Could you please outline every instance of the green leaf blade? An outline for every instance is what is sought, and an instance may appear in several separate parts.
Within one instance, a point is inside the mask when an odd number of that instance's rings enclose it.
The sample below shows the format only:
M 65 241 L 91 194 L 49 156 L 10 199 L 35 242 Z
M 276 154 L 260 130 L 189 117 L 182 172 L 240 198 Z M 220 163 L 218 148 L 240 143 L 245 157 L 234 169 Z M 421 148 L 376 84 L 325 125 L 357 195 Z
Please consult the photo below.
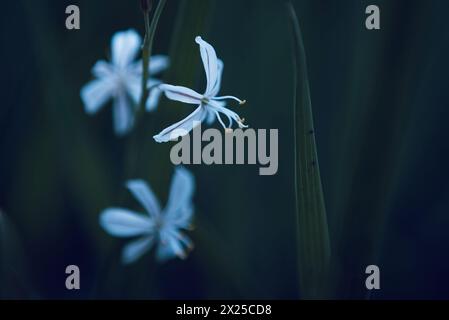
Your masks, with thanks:
M 294 46 L 294 81 L 295 85 L 294 92 L 295 163 L 295 185 L 298 231 L 298 267 L 301 297 L 308 299 L 326 298 L 326 285 L 330 256 L 330 246 L 326 212 L 320 174 L 315 138 L 312 109 L 304 45 L 298 20 L 294 8 L 290 2 L 287 6 L 292 26 Z

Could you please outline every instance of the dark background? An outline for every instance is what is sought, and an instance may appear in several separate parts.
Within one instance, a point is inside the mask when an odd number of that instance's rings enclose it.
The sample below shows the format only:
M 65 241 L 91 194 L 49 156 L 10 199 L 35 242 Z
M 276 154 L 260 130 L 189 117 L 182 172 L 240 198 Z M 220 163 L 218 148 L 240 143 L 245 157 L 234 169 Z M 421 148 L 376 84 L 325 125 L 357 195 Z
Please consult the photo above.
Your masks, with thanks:
M 294 199 L 292 102 L 293 96 L 292 43 L 289 21 L 283 1 L 265 0 L 168 1 L 155 36 L 155 53 L 171 54 L 172 68 L 163 76 L 166 82 L 201 89 L 205 81 L 194 36 L 201 35 L 213 45 L 225 63 L 222 91 L 249 100 L 246 106 L 233 108 L 254 128 L 279 128 L 279 170 L 276 176 L 259 176 L 257 166 L 189 166 L 197 178 L 195 228 L 191 234 L 196 248 L 186 261 L 174 260 L 160 266 L 149 253 L 129 268 L 120 265 L 119 256 L 123 242 L 106 234 L 98 225 L 98 214 L 108 206 L 138 207 L 123 185 L 127 178 L 146 178 L 164 203 L 172 173 L 168 144 L 156 144 L 151 137 L 192 110 L 186 105 L 164 101 L 155 113 L 146 114 L 142 126 L 123 139 L 113 135 L 110 105 L 92 118 L 85 114 L 79 95 L 80 88 L 90 80 L 90 69 L 97 60 L 107 58 L 111 36 L 117 31 L 135 27 L 143 35 L 143 20 L 138 1 L 80 1 L 3 1 L 1 13 L 1 89 L 0 124 L 1 296 L 5 298 L 222 298 L 300 298 L 297 271 Z M 319 158 L 331 236 L 332 272 L 330 297 L 342 299 L 449 298 L 449 178 L 448 37 L 447 16 L 449 1 L 400 0 L 376 1 L 299 0 L 294 2 L 301 25 L 307 57 Z M 376 263 L 381 269 L 381 290 L 369 293 L 365 288 L 365 266 Z M 81 31 L 65 30 L 65 7 L 71 3 L 81 7 Z M 75 264 L 81 268 L 81 291 L 65 290 L 65 266 Z M 365 8 L 372 3 L 381 8 L 381 31 L 365 30 Z

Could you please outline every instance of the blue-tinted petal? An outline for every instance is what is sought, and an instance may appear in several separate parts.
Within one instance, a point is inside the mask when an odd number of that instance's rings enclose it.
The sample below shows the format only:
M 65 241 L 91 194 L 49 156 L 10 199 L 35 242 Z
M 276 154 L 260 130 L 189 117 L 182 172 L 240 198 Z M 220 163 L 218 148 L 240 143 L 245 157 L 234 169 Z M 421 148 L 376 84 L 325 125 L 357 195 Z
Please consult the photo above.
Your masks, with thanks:
M 159 88 L 162 90 L 169 99 L 186 103 L 191 104 L 199 104 L 202 102 L 203 96 L 195 91 L 189 88 L 181 86 L 175 86 L 166 84 L 162 84 Z
M 124 135 L 129 132 L 132 127 L 134 123 L 134 107 L 124 91 L 120 91 L 114 99 L 113 108 L 113 118 L 115 133 L 119 136 Z
M 198 43 L 200 47 L 200 52 L 205 71 L 206 75 L 207 82 L 206 95 L 209 95 L 212 91 L 212 90 L 216 85 L 217 80 L 218 76 L 218 59 L 215 51 L 213 47 L 199 36 L 195 38 L 196 43 Z
M 113 36 L 111 45 L 111 49 L 112 61 L 114 65 L 121 67 L 125 67 L 131 64 L 135 58 L 140 48 L 141 42 L 141 38 L 138 33 L 134 30 L 130 29 L 130 30 L 118 32 Z
M 216 117 L 215 112 L 211 111 L 208 111 L 206 121 L 206 123 L 210 125 L 214 122 Z
M 113 68 L 109 63 L 103 60 L 101 60 L 97 62 L 96 63 L 92 69 L 92 73 L 95 77 L 102 78 L 108 78 L 112 77 L 114 73 Z
M 150 74 L 153 75 L 157 74 L 168 68 L 169 64 L 169 60 L 168 56 L 164 55 L 152 55 L 150 61 Z
M 89 114 L 93 114 L 99 110 L 111 97 L 113 93 L 114 87 L 113 83 L 107 79 L 97 79 L 93 80 L 84 86 L 81 90 L 81 98 L 83 102 L 85 107 L 85 111 Z
M 99 221 L 104 230 L 110 234 L 114 236 L 121 237 L 130 237 L 150 233 L 154 230 L 154 223 L 150 218 L 126 209 L 118 208 L 108 208 L 103 211 L 100 215 Z
M 129 264 L 134 262 L 139 258 L 147 251 L 150 249 L 154 241 L 154 236 L 147 236 L 134 241 L 124 247 L 122 253 L 122 262 L 125 264 Z
M 136 179 L 137 180 L 130 180 L 126 183 L 127 187 L 136 198 L 151 216 L 155 217 L 159 215 L 161 211 L 159 202 L 150 187 L 145 181 Z
M 184 259 L 186 256 L 185 252 L 181 245 L 179 241 L 173 237 L 169 237 L 166 241 L 162 242 L 160 242 L 156 252 L 156 257 L 159 262 L 164 262 L 172 258 L 178 257 Z
M 162 92 L 159 87 L 158 85 L 158 81 L 151 80 L 149 84 L 150 88 L 150 91 L 148 99 L 146 105 L 146 110 L 149 112 L 155 111 L 159 102 Z
M 199 125 L 204 119 L 207 114 L 207 110 L 200 105 L 197 109 L 188 116 L 182 120 L 170 126 L 162 131 L 158 135 L 152 136 L 156 141 L 160 143 L 178 139 L 178 138 L 188 134 L 195 127 Z
M 156 251 L 156 257 L 158 261 L 162 263 L 165 262 L 170 259 L 176 257 L 176 255 L 168 243 L 162 244 L 164 243 L 159 243 L 159 244 Z
M 149 72 L 151 76 L 153 76 L 165 70 L 169 65 L 169 60 L 168 56 L 162 55 L 155 55 L 151 57 L 150 61 L 150 65 Z M 142 72 L 142 67 L 143 65 L 142 60 L 137 60 L 137 61 L 133 63 L 130 67 L 130 71 L 140 75 Z
M 181 223 L 185 227 L 186 220 L 189 220 L 193 210 L 192 203 L 192 199 L 195 188 L 195 183 L 194 176 L 186 169 L 182 166 L 175 167 L 175 172 L 171 184 L 169 199 L 165 210 L 166 218 L 169 221 Z
M 213 97 L 217 95 L 220 90 L 221 86 L 221 82 L 224 65 L 225 64 L 221 61 L 223 60 L 218 59 L 217 64 L 217 69 L 218 67 L 217 73 L 217 77 L 215 82 L 211 88 L 210 91 L 209 96 Z
M 134 104 L 138 105 L 140 101 L 142 92 L 142 84 L 141 79 L 140 77 L 133 74 L 129 74 L 126 78 L 126 88 L 129 95 L 132 99 L 134 103 Z

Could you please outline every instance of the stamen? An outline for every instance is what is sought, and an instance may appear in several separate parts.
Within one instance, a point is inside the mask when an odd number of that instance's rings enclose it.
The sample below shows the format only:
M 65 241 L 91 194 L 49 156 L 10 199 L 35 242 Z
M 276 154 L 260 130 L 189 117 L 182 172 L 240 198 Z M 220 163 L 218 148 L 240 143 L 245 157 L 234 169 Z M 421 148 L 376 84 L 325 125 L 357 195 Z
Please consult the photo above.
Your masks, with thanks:
M 219 97 L 213 97 L 212 100 L 223 100 L 230 99 L 238 101 L 240 105 L 242 105 L 246 103 L 246 100 L 242 100 L 234 96 L 223 96 Z
M 222 126 L 224 126 L 222 127 L 226 130 L 227 127 L 226 127 L 221 118 L 218 111 L 214 110 L 215 114 L 216 114 L 217 118 Z
M 248 125 L 245 125 L 244 122 L 245 119 L 239 119 L 239 121 L 237 121 L 238 124 L 240 128 L 248 128 Z
M 179 258 L 184 260 L 184 258 L 185 260 L 187 256 L 185 252 L 181 250 L 177 251 L 175 251 L 175 253 Z
M 186 244 L 188 250 L 191 251 L 194 249 L 194 244 L 192 242 L 188 242 L 190 243 Z

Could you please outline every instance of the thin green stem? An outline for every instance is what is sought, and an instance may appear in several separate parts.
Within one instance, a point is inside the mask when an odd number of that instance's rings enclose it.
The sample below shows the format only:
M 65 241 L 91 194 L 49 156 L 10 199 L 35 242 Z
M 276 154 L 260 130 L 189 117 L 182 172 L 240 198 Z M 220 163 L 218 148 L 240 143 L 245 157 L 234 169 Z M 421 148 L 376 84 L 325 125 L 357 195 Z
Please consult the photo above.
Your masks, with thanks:
M 152 55 L 153 42 L 159 19 L 167 0 L 160 0 L 156 8 L 151 24 L 150 23 L 149 13 L 144 13 L 145 31 L 145 35 L 143 44 L 142 49 L 142 66 L 143 70 L 142 83 L 142 94 L 141 98 L 138 112 L 142 112 L 145 108 L 146 104 L 149 94 L 148 84 L 150 63 L 151 53 Z
M 142 68 L 143 72 L 142 77 L 142 94 L 139 109 L 139 111 L 143 109 L 147 100 L 149 91 L 147 85 L 149 77 L 149 66 L 152 47 L 151 42 L 150 44 L 149 38 L 150 28 L 149 13 L 144 13 L 145 34 L 142 49 Z
M 141 137 L 145 128 L 139 128 L 140 120 L 145 112 L 145 109 L 149 94 L 148 82 L 150 74 L 149 70 L 154 38 L 160 16 L 166 3 L 166 0 L 160 0 L 150 23 L 150 16 L 148 11 L 144 12 L 145 35 L 142 47 L 142 91 L 141 98 L 135 115 L 134 128 L 128 147 L 126 163 L 127 170 L 124 174 L 128 177 L 136 169 L 141 153 Z

